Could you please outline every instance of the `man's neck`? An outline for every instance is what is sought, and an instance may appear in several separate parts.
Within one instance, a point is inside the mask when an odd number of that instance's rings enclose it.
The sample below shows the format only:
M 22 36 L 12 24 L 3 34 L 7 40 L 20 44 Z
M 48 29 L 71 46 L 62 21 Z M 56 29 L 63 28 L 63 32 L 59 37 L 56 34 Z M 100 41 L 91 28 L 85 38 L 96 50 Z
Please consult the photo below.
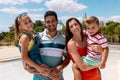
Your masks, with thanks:
M 47 34 L 52 38 L 54 38 L 57 34 L 57 30 L 53 32 L 51 31 L 46 30 L 46 34 Z

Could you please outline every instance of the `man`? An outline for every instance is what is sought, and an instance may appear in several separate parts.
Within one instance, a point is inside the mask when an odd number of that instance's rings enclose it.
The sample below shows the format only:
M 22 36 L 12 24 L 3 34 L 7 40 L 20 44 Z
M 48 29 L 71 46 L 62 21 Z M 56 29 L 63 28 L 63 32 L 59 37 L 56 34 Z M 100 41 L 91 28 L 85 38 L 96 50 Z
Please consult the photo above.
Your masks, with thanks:
M 58 74 L 60 78 L 60 80 L 64 80 L 62 70 L 65 69 L 63 68 L 67 66 L 69 62 L 69 58 L 67 52 L 65 50 L 65 37 L 60 33 L 62 32 L 57 31 L 57 28 L 58 20 L 56 12 L 52 11 L 47 11 L 44 16 L 45 23 L 46 29 L 41 33 L 40 34 L 41 39 L 40 52 L 42 62 L 48 66 L 48 67 L 52 68 L 52 70 L 51 74 L 56 74 L 54 75 Z M 52 80 L 46 76 L 41 75 L 37 74 L 35 75 L 34 76 L 33 80 Z M 48 69 L 48 73 L 50 73 L 49 71 Z M 64 59 L 63 57 L 64 55 Z

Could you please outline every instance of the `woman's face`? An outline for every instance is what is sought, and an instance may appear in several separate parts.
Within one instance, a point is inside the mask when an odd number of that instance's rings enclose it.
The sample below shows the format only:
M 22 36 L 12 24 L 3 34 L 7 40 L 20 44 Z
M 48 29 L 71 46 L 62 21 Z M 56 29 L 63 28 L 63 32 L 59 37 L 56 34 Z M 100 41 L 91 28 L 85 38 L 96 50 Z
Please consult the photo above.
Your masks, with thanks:
M 73 20 L 70 21 L 68 25 L 69 25 L 69 28 L 71 32 L 73 35 L 78 34 L 82 33 L 81 32 L 81 30 L 80 26 L 77 21 L 73 19 Z

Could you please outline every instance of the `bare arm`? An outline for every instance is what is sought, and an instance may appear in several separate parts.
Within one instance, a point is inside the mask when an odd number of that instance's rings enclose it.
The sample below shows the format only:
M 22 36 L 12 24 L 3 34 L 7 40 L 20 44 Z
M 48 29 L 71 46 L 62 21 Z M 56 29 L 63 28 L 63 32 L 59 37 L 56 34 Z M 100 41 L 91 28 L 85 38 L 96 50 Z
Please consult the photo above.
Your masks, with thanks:
M 32 60 L 28 57 L 28 45 L 30 40 L 28 36 L 26 35 L 22 35 L 20 39 L 21 47 L 22 61 L 23 63 L 24 69 L 26 65 L 24 65 L 24 63 L 26 63 L 33 67 L 39 71 L 43 72 L 41 71 L 43 71 L 43 67 L 42 67 L 38 65 Z M 29 69 L 29 72 L 32 72 L 32 70 L 30 71 Z
M 64 60 L 61 64 L 54 68 L 50 68 L 52 69 L 50 73 L 51 74 L 49 75 L 54 77 L 50 79 L 54 80 L 60 80 L 60 75 L 59 75 L 62 70 L 68 65 L 70 60 L 68 55 L 66 54 L 64 54 Z
M 63 62 L 62 61 L 62 65 L 61 63 L 60 65 L 56 67 L 59 71 L 63 70 L 69 63 L 70 59 L 68 55 L 66 54 L 64 54 L 64 58 L 65 58 Z
M 90 66 L 86 64 L 82 61 L 82 57 L 80 56 L 76 46 L 74 43 L 75 42 L 71 42 L 69 41 L 67 45 L 68 49 L 68 51 L 77 65 L 80 70 L 85 71 L 95 68 L 95 67 Z
M 102 60 L 99 66 L 99 68 L 103 69 L 104 67 L 105 69 L 105 65 L 108 57 L 109 48 L 107 47 L 108 48 L 104 48 L 102 54 Z

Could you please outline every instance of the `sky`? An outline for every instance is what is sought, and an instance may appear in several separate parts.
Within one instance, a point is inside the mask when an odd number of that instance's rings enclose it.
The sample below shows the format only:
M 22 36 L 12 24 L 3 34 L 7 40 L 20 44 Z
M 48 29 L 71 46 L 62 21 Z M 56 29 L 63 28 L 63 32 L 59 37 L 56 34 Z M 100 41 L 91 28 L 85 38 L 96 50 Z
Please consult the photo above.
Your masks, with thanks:
M 49 10 L 53 10 L 56 11 L 57 15 L 58 15 L 58 19 L 62 21 L 65 25 L 66 20 L 71 17 L 73 17 L 78 18 L 81 22 L 86 13 L 87 16 L 94 16 L 98 17 L 100 21 L 105 21 L 103 22 L 111 21 L 120 22 L 120 0 L 0 0 L 0 33 L 9 31 L 9 27 L 13 26 L 14 25 L 14 21 L 17 16 L 21 13 L 26 11 L 31 18 L 34 23 L 36 20 L 40 20 L 44 21 L 44 13 Z M 61 26 L 58 27 L 61 28 Z

